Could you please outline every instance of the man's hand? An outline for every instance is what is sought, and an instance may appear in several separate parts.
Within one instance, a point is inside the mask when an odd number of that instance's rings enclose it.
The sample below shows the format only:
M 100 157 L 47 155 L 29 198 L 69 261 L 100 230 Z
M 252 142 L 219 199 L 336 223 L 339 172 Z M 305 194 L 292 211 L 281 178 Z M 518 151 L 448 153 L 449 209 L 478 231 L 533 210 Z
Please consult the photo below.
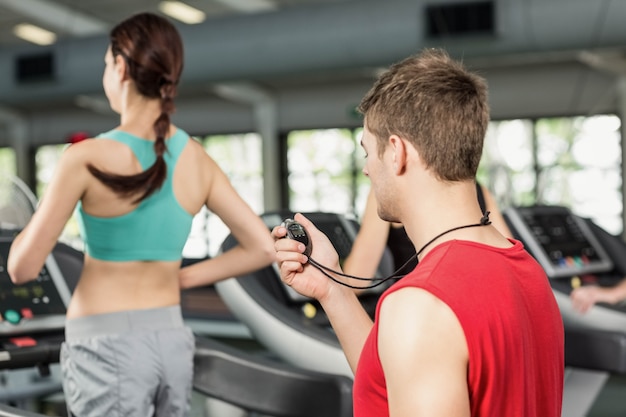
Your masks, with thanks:
M 300 294 L 320 300 L 326 296 L 331 286 L 335 285 L 331 279 L 326 276 L 309 262 L 309 258 L 304 253 L 306 248 L 304 244 L 296 240 L 285 238 L 287 234 L 285 227 L 281 225 L 274 228 L 271 233 L 275 240 L 276 259 L 279 266 L 281 279 L 285 284 L 290 286 Z M 294 220 L 304 227 L 312 246 L 311 258 L 322 265 L 335 270 L 339 270 L 338 256 L 332 244 L 325 235 L 321 232 L 304 216 L 298 213 L 294 216 Z

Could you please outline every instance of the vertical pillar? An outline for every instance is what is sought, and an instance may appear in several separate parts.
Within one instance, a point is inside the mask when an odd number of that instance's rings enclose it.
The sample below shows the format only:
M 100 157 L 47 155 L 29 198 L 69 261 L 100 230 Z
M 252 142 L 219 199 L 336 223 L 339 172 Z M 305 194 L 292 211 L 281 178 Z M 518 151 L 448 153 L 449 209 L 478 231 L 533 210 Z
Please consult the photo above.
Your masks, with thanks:
M 620 127 L 621 145 L 621 173 L 622 181 L 621 185 L 622 203 L 622 225 L 623 223 L 622 239 L 626 239 L 626 141 L 626 76 L 619 76 L 617 80 L 617 114 L 621 121 Z
M 254 104 L 254 113 L 255 121 L 262 139 L 262 158 L 263 174 L 264 196 L 264 203 L 265 211 L 280 210 L 280 192 L 279 188 L 281 183 L 280 178 L 280 154 L 279 137 L 277 123 L 277 106 L 274 99 L 268 99 Z
M 264 194 L 264 211 L 276 210 L 280 208 L 280 193 L 278 188 L 280 184 L 280 153 L 278 125 L 278 108 L 275 97 L 271 93 L 256 85 L 242 82 L 243 83 L 226 83 L 215 85 L 215 91 L 222 97 L 230 100 L 247 104 L 252 106 L 255 126 L 262 139 L 262 159 Z
M 21 178 L 31 189 L 34 189 L 35 183 L 35 172 L 32 159 L 30 153 L 30 147 L 28 141 L 28 131 L 26 119 L 18 113 L 6 108 L 0 108 L 0 124 L 5 125 L 9 143 L 15 151 L 16 157 L 16 162 L 17 176 Z

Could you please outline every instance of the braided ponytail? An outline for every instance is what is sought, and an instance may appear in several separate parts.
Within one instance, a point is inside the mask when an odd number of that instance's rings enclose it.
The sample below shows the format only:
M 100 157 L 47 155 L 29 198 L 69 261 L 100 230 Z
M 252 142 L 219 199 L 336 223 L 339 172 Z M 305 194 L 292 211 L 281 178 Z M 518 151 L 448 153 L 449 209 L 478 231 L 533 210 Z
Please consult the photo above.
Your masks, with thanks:
M 173 92 L 175 89 L 172 83 L 166 81 L 161 88 L 161 113 L 154 123 L 154 130 L 156 137 L 154 147 L 156 158 L 155 163 L 146 172 L 151 171 L 151 175 L 147 180 L 148 185 L 143 195 L 140 200 L 148 196 L 162 186 L 167 174 L 167 167 L 163 155 L 167 150 L 165 142 L 165 137 L 168 132 L 170 124 L 170 115 L 174 110 Z
M 130 78 L 134 81 L 139 93 L 148 98 L 159 98 L 161 102 L 161 113 L 153 124 L 156 138 L 154 143 L 155 161 L 151 167 L 144 171 L 134 175 L 122 175 L 105 172 L 88 163 L 87 167 L 91 174 L 115 192 L 123 196 L 139 196 L 133 201 L 137 203 L 148 197 L 162 186 L 167 176 L 167 165 L 163 156 L 167 150 L 165 139 L 170 127 L 170 115 L 175 111 L 174 98 L 176 96 L 178 80 L 182 71 L 183 48 L 181 39 L 175 27 L 164 18 L 150 13 L 140 13 L 118 24 L 111 32 L 110 39 L 111 51 L 114 56 L 122 55 L 126 62 Z

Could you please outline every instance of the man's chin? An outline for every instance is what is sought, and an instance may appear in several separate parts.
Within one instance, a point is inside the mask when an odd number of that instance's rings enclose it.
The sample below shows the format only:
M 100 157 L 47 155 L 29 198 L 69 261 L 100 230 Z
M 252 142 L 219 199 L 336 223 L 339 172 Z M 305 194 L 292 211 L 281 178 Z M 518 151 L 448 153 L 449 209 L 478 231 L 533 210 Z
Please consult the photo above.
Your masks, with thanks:
M 379 210 L 378 213 L 379 218 L 384 221 L 392 223 L 400 223 L 396 216 L 393 216 L 391 215 L 387 212 Z

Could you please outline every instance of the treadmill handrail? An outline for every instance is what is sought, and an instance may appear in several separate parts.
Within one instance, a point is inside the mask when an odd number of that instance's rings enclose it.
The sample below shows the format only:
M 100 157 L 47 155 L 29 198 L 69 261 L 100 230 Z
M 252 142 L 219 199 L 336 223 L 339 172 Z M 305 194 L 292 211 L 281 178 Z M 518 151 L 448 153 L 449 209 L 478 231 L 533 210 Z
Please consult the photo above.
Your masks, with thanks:
M 43 414 L 41 414 L 19 409 L 6 405 L 0 403 L 0 417 L 47 417 Z
M 54 363 L 58 363 L 60 355 L 61 341 L 54 343 L 43 343 L 36 346 L 19 348 L 7 350 L 0 350 L 2 358 L 6 356 L 6 360 L 0 359 L 0 370 L 5 369 L 16 369 L 27 368 L 35 366 L 47 366 Z
M 352 380 L 345 375 L 331 374 L 308 370 L 239 350 L 212 339 L 196 336 L 196 354 L 194 360 L 194 390 L 208 396 L 218 399 L 246 410 L 279 417 L 314 417 L 318 416 L 339 417 L 352 417 Z

